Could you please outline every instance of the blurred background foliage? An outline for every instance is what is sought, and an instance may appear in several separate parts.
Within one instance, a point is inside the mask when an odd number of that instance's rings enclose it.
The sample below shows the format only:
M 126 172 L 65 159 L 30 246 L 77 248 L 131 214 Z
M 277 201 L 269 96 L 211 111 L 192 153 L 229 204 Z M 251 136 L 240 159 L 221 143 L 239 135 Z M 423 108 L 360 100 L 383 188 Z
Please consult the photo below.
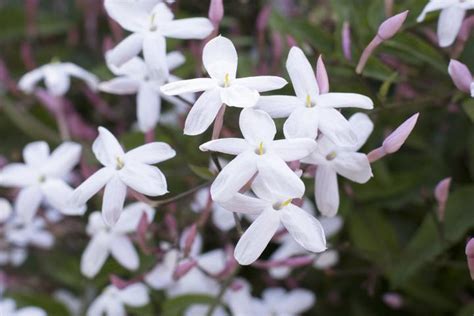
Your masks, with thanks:
M 414 113 L 421 112 L 418 124 L 401 151 L 373 164 L 374 179 L 363 186 L 341 179 L 341 214 L 345 221 L 344 230 L 330 242 L 340 251 L 341 262 L 331 270 L 297 269 L 292 273 L 300 286 L 313 290 L 319 299 L 309 315 L 472 315 L 474 311 L 474 291 L 465 262 L 464 248 L 467 237 L 474 232 L 474 101 L 454 88 L 446 70 L 453 49 L 440 49 L 428 36 L 436 27 L 437 14 L 433 14 L 421 25 L 415 21 L 427 0 L 396 0 L 392 13 L 411 10 L 402 32 L 381 46 L 370 60 L 362 75 L 356 75 L 354 69 L 359 56 L 386 16 L 383 0 L 294 0 L 225 0 L 225 17 L 220 31 L 238 46 L 240 75 L 267 73 L 288 77 L 284 65 L 289 47 L 286 38 L 291 37 L 303 48 L 314 66 L 319 53 L 323 55 L 329 75 L 332 91 L 363 93 L 374 99 L 375 109 L 369 113 L 375 124 L 375 130 L 362 151 L 367 152 L 380 145 L 385 135 Z M 113 22 L 108 19 L 99 0 L 58 0 L 40 1 L 36 20 L 33 24 L 28 18 L 27 1 L 0 0 L 0 58 L 14 81 L 31 68 L 48 62 L 54 57 L 74 62 L 91 71 L 104 80 L 112 77 L 105 64 L 103 54 L 107 43 L 117 43 L 122 34 L 113 32 Z M 33 251 L 26 264 L 18 269 L 6 269 L 18 281 L 7 292 L 20 302 L 44 307 L 52 315 L 65 315 L 64 307 L 51 298 L 51 293 L 57 288 L 67 288 L 88 303 L 107 284 L 110 272 L 125 278 L 134 276 L 110 260 L 97 278 L 88 282 L 79 272 L 80 255 L 87 241 L 83 219 L 69 219 L 56 230 L 57 244 L 52 251 Z M 8 74 L 3 70 L 0 100 L 0 151 L 10 160 L 19 160 L 22 147 L 33 140 L 45 139 L 55 146 L 59 140 L 52 116 L 32 97 L 23 95 L 8 85 Z M 161 166 L 169 181 L 170 196 L 187 190 L 207 180 L 208 154 L 199 152 L 198 145 L 211 137 L 209 133 L 196 137 L 183 136 L 181 126 L 162 126 L 156 129 L 157 138 L 171 144 L 177 151 L 177 157 Z M 106 119 L 84 94 L 85 87 L 75 81 L 67 97 L 81 116 L 93 126 L 104 125 L 117 132 L 126 147 L 131 148 L 143 143 L 143 135 L 131 128 L 135 119 L 135 98 L 103 94 L 99 96 L 113 109 L 113 116 Z M 184 306 L 204 298 L 191 297 L 165 302 L 162 294 L 153 291 L 153 304 L 143 309 L 129 311 L 135 315 L 175 315 Z M 185 52 L 187 63 L 175 73 L 185 79 L 202 73 L 199 55 L 201 44 L 196 41 L 173 41 L 169 47 Z M 159 210 L 155 223 L 158 232 L 164 230 L 163 217 L 166 212 L 175 212 L 181 229 L 194 221 L 197 215 L 191 212 L 189 198 Z M 435 220 L 436 205 L 433 195 L 435 183 L 448 176 L 453 178 L 445 219 L 440 228 Z M 207 16 L 208 1 L 180 0 L 175 5 L 177 16 Z M 257 295 L 268 284 L 287 286 L 286 282 L 269 283 L 266 271 L 245 266 L 240 273 L 250 280 Z M 208 249 L 219 245 L 219 241 L 237 241 L 237 233 L 225 236 L 209 224 L 203 232 Z M 350 24 L 352 60 L 347 60 L 342 52 L 341 33 L 345 21 Z M 470 39 L 458 59 L 474 70 L 474 39 Z M 400 293 L 404 303 L 398 311 L 387 306 L 381 297 L 388 292 Z M 237 111 L 226 112 L 226 134 L 237 133 Z M 148 271 L 154 264 L 154 258 L 142 256 L 140 272 Z M 313 200 L 314 181 L 307 179 L 307 196 Z M 264 14 L 268 14 L 268 24 L 258 26 Z M 100 206 L 97 198 L 89 204 L 91 210 Z M 293 93 L 289 84 L 281 93 Z M 91 140 L 76 139 L 88 147 Z M 95 164 L 94 159 L 88 156 L 89 164 Z M 164 111 L 174 110 L 167 104 Z

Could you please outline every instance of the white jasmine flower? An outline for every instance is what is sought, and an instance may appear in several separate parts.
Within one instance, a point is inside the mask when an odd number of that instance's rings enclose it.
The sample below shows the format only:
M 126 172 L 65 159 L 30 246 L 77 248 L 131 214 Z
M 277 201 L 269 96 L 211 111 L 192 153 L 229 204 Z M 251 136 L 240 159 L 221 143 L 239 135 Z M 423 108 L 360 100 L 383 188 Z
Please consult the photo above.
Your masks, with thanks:
M 306 255 L 309 253 L 302 247 L 288 234 L 280 240 L 281 244 L 277 250 L 272 255 L 269 259 L 272 261 L 279 261 L 287 259 L 294 256 L 302 255 Z M 318 254 L 313 254 L 315 259 L 313 265 L 314 268 L 319 269 L 326 269 L 334 265 L 338 262 L 339 256 L 337 250 L 330 249 Z M 330 238 L 340 230 L 343 224 L 343 219 L 338 216 L 329 218 L 325 217 L 318 218 L 323 228 L 326 238 Z M 284 279 L 290 274 L 292 269 L 289 267 L 282 266 L 270 268 L 269 272 L 272 277 L 278 279 Z M 315 210 L 313 204 L 306 198 L 302 207 L 302 208 L 310 214 L 315 215 Z
M 294 196 L 283 196 L 272 191 L 261 179 L 257 177 L 252 184 L 252 190 L 256 194 L 256 198 L 239 193 L 229 200 L 225 202 L 218 202 L 225 208 L 238 213 L 245 214 L 259 214 L 242 236 L 238 242 L 234 252 L 235 259 L 242 265 L 248 265 L 254 262 L 262 253 L 279 228 L 282 223 L 296 242 L 308 251 L 317 253 L 326 250 L 326 241 L 323 228 L 318 220 L 299 207 L 291 203 Z
M 302 138 L 275 140 L 276 130 L 275 124 L 268 114 L 260 110 L 245 109 L 241 112 L 239 124 L 244 138 L 225 138 L 210 141 L 200 146 L 201 151 L 214 151 L 237 156 L 218 174 L 211 187 L 211 194 L 214 201 L 224 201 L 229 199 L 237 192 L 258 172 L 257 177 L 278 193 L 292 197 L 301 197 L 304 193 L 305 188 L 303 182 L 288 166 L 284 161 L 295 161 L 307 156 L 316 149 L 316 142 L 312 139 Z
M 70 292 L 66 290 L 62 289 L 58 289 L 60 290 L 56 290 L 53 294 L 54 299 L 63 304 L 67 309 L 71 315 L 72 316 L 79 316 L 81 315 L 81 311 L 83 308 L 83 303 L 81 299 Z
M 146 214 L 149 222 L 153 221 L 155 210 L 143 202 L 138 202 L 129 205 L 124 209 L 120 218 L 112 228 L 106 225 L 99 211 L 91 213 L 87 227 L 87 232 L 91 239 L 84 252 L 81 259 L 81 273 L 89 278 L 94 277 L 100 270 L 110 254 L 124 267 L 132 271 L 138 269 L 139 265 L 139 257 L 131 241 L 127 235 L 136 231 L 140 220 L 143 214 Z
M 48 249 L 52 247 L 54 243 L 54 236 L 50 232 L 46 230 L 46 224 L 42 218 L 36 218 L 29 222 L 25 223 L 20 218 L 16 217 L 11 220 L 5 224 L 5 236 L 7 241 L 18 247 L 26 247 L 30 245 L 35 246 L 41 248 Z
M 209 19 L 205 18 L 191 18 L 174 20 L 174 16 L 170 9 L 163 3 L 156 3 L 156 1 L 141 1 L 140 3 L 127 1 L 110 0 L 106 0 L 104 4 L 108 14 L 124 28 L 132 33 L 114 48 L 108 56 L 109 62 L 117 66 L 120 66 L 143 51 L 144 59 L 153 69 L 160 71 L 168 72 L 166 64 L 166 38 L 191 39 L 205 39 L 213 30 L 213 26 Z
M 161 97 L 175 104 L 181 105 L 182 101 L 176 99 L 160 93 L 160 88 L 165 82 L 179 80 L 179 78 L 150 70 L 146 63 L 140 57 L 135 57 L 119 67 L 109 64 L 110 69 L 117 77 L 111 80 L 100 83 L 99 89 L 106 92 L 120 95 L 133 94 L 137 94 L 136 100 L 137 104 L 137 116 L 139 128 L 142 132 L 146 132 L 154 128 L 159 120 L 161 108 Z M 184 63 L 184 56 L 180 53 L 174 52 L 167 55 L 167 67 L 171 70 L 179 66 Z M 193 95 L 186 95 L 186 100 L 194 101 Z
M 439 10 L 441 10 L 438 21 L 438 25 L 437 29 L 439 45 L 442 47 L 450 46 L 455 40 L 461 28 L 462 23 L 466 13 L 466 11 L 474 8 L 474 0 L 430 0 L 416 20 L 421 23 L 425 18 L 427 13 Z
M 79 204 L 74 208 L 66 207 L 67 198 L 72 194 L 72 190 L 64 180 L 69 174 L 80 159 L 81 149 L 81 145 L 71 142 L 66 142 L 62 144 L 50 154 L 49 145 L 43 141 L 39 141 L 28 144 L 23 151 L 23 158 L 26 163 L 12 163 L 5 166 L 0 172 L 0 186 L 8 187 L 21 188 L 15 202 L 15 209 L 18 215 L 25 221 L 31 221 L 40 205 L 43 200 L 55 208 L 66 214 L 71 215 L 83 214 L 85 210 L 85 206 Z
M 293 47 L 290 51 L 286 65 L 287 70 L 290 76 L 296 96 L 269 96 L 261 97 L 257 104 L 257 108 L 264 110 L 274 118 L 278 118 L 289 117 L 284 125 L 284 133 L 287 138 L 304 137 L 315 139 L 320 131 L 335 143 L 341 146 L 351 146 L 357 139 L 355 134 L 351 129 L 347 121 L 337 108 L 354 107 L 365 109 L 373 109 L 373 103 L 370 98 L 359 94 L 349 93 L 328 93 L 320 94 L 320 90 L 313 70 L 308 60 L 301 49 L 297 47 Z
M 144 284 L 140 283 L 136 283 L 131 285 L 130 285 L 123 289 L 119 289 L 112 285 L 105 288 L 101 295 L 94 300 L 87 311 L 87 316 L 126 316 L 127 314 L 125 306 L 140 307 L 147 305 L 150 302 L 148 290 Z
M 245 108 L 254 106 L 258 100 L 259 96 L 259 92 L 269 91 L 282 88 L 288 83 L 282 78 L 274 76 L 263 76 L 240 78 L 236 78 L 238 59 L 236 50 L 232 42 L 228 39 L 222 36 L 218 36 L 207 43 L 203 51 L 203 64 L 208 73 L 211 78 L 201 78 L 178 81 L 164 85 L 160 90 L 167 95 L 176 95 L 193 92 L 204 91 L 204 93 L 199 97 L 189 113 L 185 123 L 184 133 L 187 135 L 197 135 L 203 133 L 211 124 L 214 120 L 223 103 L 224 104 L 235 107 Z
M 19 81 L 19 88 L 26 93 L 32 93 L 39 81 L 43 79 L 47 90 L 51 95 L 58 96 L 62 96 L 69 90 L 70 84 L 70 77 L 75 77 L 82 80 L 92 89 L 96 89 L 98 82 L 97 77 L 84 69 L 72 63 L 51 62 L 51 63 L 44 65 L 25 74 Z
M 0 298 L 0 315 L 9 316 L 47 316 L 47 314 L 43 309 L 36 307 L 29 307 L 17 308 L 16 303 L 13 299 L 5 298 Z
M 268 312 L 260 314 L 259 315 L 265 316 L 296 316 L 302 314 L 311 308 L 315 303 L 316 299 L 314 294 L 310 291 L 303 289 L 295 289 L 288 291 L 282 288 L 268 288 L 263 291 L 262 296 L 262 302 Z
M 167 193 L 167 184 L 166 179 L 162 172 L 156 167 L 151 165 L 170 159 L 175 156 L 175 152 L 168 144 L 160 142 L 156 142 L 143 145 L 125 153 L 118 141 L 106 128 L 99 127 L 99 135 L 93 144 L 92 149 L 96 157 L 104 167 L 100 169 L 75 189 L 71 199 L 71 205 L 80 205 L 85 203 L 102 188 L 105 186 L 102 208 L 102 213 L 105 223 L 112 227 L 118 220 L 122 211 L 126 195 L 127 186 L 140 193 L 151 196 L 158 196 Z
M 0 224 L 4 222 L 9 219 L 12 213 L 12 207 L 9 201 L 3 198 L 0 198 Z
M 318 148 L 309 156 L 303 159 L 302 162 L 317 165 L 317 169 L 315 179 L 315 196 L 318 209 L 324 216 L 334 216 L 337 212 L 339 205 L 339 197 L 337 176 L 338 174 L 355 182 L 360 183 L 365 183 L 373 176 L 369 160 L 365 154 L 357 152 L 366 141 L 373 129 L 373 124 L 367 115 L 360 113 L 356 113 L 349 119 L 349 123 L 352 129 L 357 135 L 357 142 L 351 147 L 340 147 L 335 144 L 328 138 L 324 136 L 318 141 Z

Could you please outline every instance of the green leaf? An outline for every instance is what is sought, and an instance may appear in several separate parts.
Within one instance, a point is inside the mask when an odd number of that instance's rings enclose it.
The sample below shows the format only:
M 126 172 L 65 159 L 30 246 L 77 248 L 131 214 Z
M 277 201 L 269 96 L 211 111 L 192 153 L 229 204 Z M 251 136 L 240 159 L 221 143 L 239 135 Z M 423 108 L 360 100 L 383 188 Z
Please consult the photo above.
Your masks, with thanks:
M 389 276 L 393 286 L 397 287 L 401 286 L 411 278 L 426 263 L 434 259 L 439 255 L 466 236 L 467 231 L 474 226 L 474 216 L 472 216 L 472 205 L 474 205 L 474 186 L 466 186 L 457 190 L 450 195 L 446 208 L 444 227 L 444 243 L 440 238 L 433 216 L 431 214 L 427 214 L 421 225 L 407 246 L 402 252 L 400 259 L 392 271 L 390 271 Z
M 464 111 L 472 122 L 474 123 L 474 99 L 470 98 L 461 104 Z
M 215 177 L 213 173 L 209 170 L 209 168 L 197 166 L 195 165 L 189 164 L 189 167 L 194 174 L 201 178 L 205 180 L 210 180 L 214 178 Z

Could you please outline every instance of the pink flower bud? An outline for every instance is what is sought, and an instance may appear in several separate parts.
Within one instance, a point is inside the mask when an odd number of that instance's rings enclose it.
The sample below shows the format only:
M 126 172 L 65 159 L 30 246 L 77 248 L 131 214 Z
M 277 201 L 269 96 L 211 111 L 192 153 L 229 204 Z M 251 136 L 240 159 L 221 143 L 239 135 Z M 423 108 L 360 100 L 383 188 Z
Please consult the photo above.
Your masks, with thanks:
M 209 18 L 214 26 L 217 27 L 220 23 L 224 15 L 224 11 L 223 0 L 211 0 L 208 14 Z
M 187 257 L 189 254 L 193 246 L 197 233 L 197 226 L 198 225 L 194 224 L 186 231 L 186 235 L 184 241 L 184 247 L 183 252 L 185 257 Z
M 470 85 L 473 80 L 472 75 L 467 66 L 460 62 L 456 60 L 452 59 L 449 64 L 448 68 L 448 72 L 452 79 L 455 85 L 460 91 L 468 93 L 470 92 Z
M 320 55 L 317 62 L 316 73 L 317 82 L 319 87 L 320 92 L 321 94 L 328 93 L 329 91 L 329 81 L 327 72 L 321 55 Z
M 367 154 L 368 159 L 370 163 L 372 163 L 378 160 L 379 160 L 385 156 L 386 156 L 387 153 L 385 152 L 383 147 L 378 147 Z
M 467 261 L 470 274 L 472 280 L 474 280 L 474 238 L 471 238 L 468 242 L 466 246 L 465 251 L 467 257 Z
M 388 292 L 390 293 L 385 293 L 382 298 L 385 304 L 393 309 L 397 310 L 403 307 L 404 303 L 403 297 L 399 294 L 398 293 Z
M 184 276 L 192 269 L 197 265 L 197 261 L 193 260 L 188 260 L 178 265 L 175 270 L 173 274 L 173 278 L 176 280 L 177 280 Z
M 436 187 L 434 193 L 436 199 L 438 203 L 438 217 L 440 221 L 444 220 L 445 209 L 447 200 L 449 195 L 449 190 L 451 182 L 451 177 L 448 177 L 439 182 Z
M 350 26 L 349 22 L 345 21 L 343 24 L 342 31 L 342 46 L 344 57 L 349 61 L 353 60 L 352 59 L 351 42 L 351 35 Z
M 405 21 L 409 11 L 408 10 L 403 12 L 389 18 L 382 23 L 379 27 L 377 35 L 383 39 L 383 40 L 387 40 L 394 36 L 400 29 L 403 24 Z
M 412 131 L 418 119 L 419 113 L 416 113 L 408 119 L 387 137 L 384 141 L 382 146 L 384 150 L 387 154 L 391 154 L 399 150 L 406 140 Z

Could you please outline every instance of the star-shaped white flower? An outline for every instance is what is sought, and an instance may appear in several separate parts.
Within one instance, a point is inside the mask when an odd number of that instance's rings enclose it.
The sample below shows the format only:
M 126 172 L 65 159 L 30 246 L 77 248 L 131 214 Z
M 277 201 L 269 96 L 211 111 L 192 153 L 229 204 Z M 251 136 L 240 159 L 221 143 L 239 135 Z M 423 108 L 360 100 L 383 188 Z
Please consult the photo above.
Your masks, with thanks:
M 126 316 L 127 314 L 125 306 L 140 307 L 147 305 L 150 300 L 147 287 L 141 283 L 136 283 L 131 285 L 130 285 L 123 289 L 119 289 L 113 285 L 109 285 L 91 304 L 87 311 L 87 316 Z
M 6 240 L 13 245 L 24 248 L 31 245 L 39 248 L 48 249 L 52 247 L 54 243 L 54 236 L 47 230 L 45 221 L 41 218 L 36 218 L 29 222 L 25 223 L 17 217 L 14 217 L 8 222 L 4 226 Z
M 245 108 L 254 106 L 258 100 L 259 96 L 259 92 L 269 91 L 281 88 L 287 84 L 286 80 L 282 78 L 274 76 L 261 76 L 241 78 L 236 78 L 238 61 L 237 52 L 232 42 L 228 39 L 222 36 L 218 36 L 207 43 L 203 51 L 203 64 L 208 73 L 211 78 L 201 78 L 179 81 L 164 85 L 161 89 L 162 92 L 169 95 L 177 95 L 185 93 L 204 91 L 193 106 L 186 119 L 184 131 L 185 135 L 197 135 L 203 133 L 211 124 L 214 120 L 222 104 L 235 107 Z
M 438 25 L 437 29 L 439 46 L 444 47 L 450 46 L 455 40 L 460 30 L 466 11 L 474 8 L 474 0 L 430 0 L 416 20 L 421 23 L 425 18 L 427 13 L 439 10 L 441 11 L 438 21 Z
M 294 196 L 289 195 L 283 196 L 272 191 L 261 179 L 257 177 L 252 184 L 252 190 L 257 197 L 253 197 L 239 193 L 235 195 L 231 199 L 224 202 L 219 202 L 222 206 L 231 211 L 243 214 L 259 214 L 242 236 L 238 242 L 234 252 L 235 259 L 242 265 L 248 265 L 257 260 L 279 228 L 282 224 L 299 245 L 311 252 L 318 253 L 326 250 L 326 241 L 323 228 L 317 219 L 299 207 L 291 203 Z
M 275 140 L 276 130 L 275 124 L 269 115 L 262 111 L 249 108 L 241 112 L 239 124 L 244 138 L 225 138 L 210 141 L 200 146 L 201 151 L 214 151 L 237 156 L 223 168 L 214 181 L 211 187 L 211 194 L 214 201 L 224 201 L 229 199 L 245 185 L 256 174 L 268 186 L 278 193 L 294 197 L 301 197 L 304 193 L 305 188 L 303 182 L 288 166 L 285 162 L 298 160 L 307 156 L 316 149 L 316 142 L 312 139 L 302 138 Z
M 71 142 L 66 142 L 62 144 L 51 153 L 48 144 L 43 141 L 38 141 L 26 145 L 23 151 L 23 158 L 26 163 L 11 163 L 4 167 L 0 172 L 0 186 L 7 187 L 21 188 L 15 202 L 15 209 L 18 215 L 25 221 L 31 221 L 40 205 L 43 200 L 58 210 L 69 215 L 76 215 L 83 214 L 85 210 L 83 203 L 74 208 L 67 207 L 67 199 L 72 194 L 72 190 L 65 180 L 75 166 L 79 162 L 81 151 L 81 145 Z
M 0 298 L 0 315 L 7 316 L 47 316 L 47 314 L 43 309 L 36 307 L 25 307 L 17 309 L 16 304 L 16 303 L 13 299 L 5 298 Z
M 96 172 L 75 189 L 72 195 L 70 203 L 73 205 L 80 205 L 85 203 L 101 189 L 105 186 L 105 190 L 103 198 L 102 213 L 104 220 L 107 225 L 112 226 L 117 222 L 121 214 L 126 196 L 127 186 L 140 193 L 151 196 L 159 196 L 167 193 L 167 184 L 166 179 L 162 172 L 156 167 L 151 165 L 170 159 L 175 156 L 175 152 L 168 144 L 161 142 L 148 143 L 125 153 L 118 141 L 106 128 L 99 127 L 99 135 L 93 144 L 92 149 L 97 159 L 104 167 Z
M 265 111 L 270 114 L 273 118 L 280 118 L 289 117 L 284 125 L 284 133 L 287 138 L 304 137 L 315 139 L 320 131 L 334 142 L 341 146 L 350 146 L 356 142 L 356 136 L 345 118 L 336 108 L 357 107 L 365 109 L 373 109 L 373 103 L 370 98 L 359 94 L 351 93 L 328 93 L 320 94 L 318 83 L 311 65 L 301 49 L 297 47 L 293 47 L 290 51 L 286 65 L 287 70 L 291 79 L 296 96 L 264 96 L 260 98 L 257 104 L 257 108 Z
M 124 28 L 132 33 L 114 48 L 108 56 L 109 62 L 117 66 L 120 66 L 143 51 L 143 55 L 145 60 L 153 69 L 167 73 L 168 71 L 166 63 L 166 38 L 189 39 L 205 39 L 213 30 L 213 26 L 209 19 L 205 18 L 190 18 L 175 20 L 173 14 L 166 4 L 158 1 L 134 1 L 106 0 L 104 4 L 108 14 Z
M 44 65 L 25 74 L 19 81 L 19 88 L 26 93 L 32 93 L 39 81 L 43 79 L 47 90 L 51 95 L 58 96 L 63 96 L 68 90 L 70 86 L 70 77 L 75 77 L 82 80 L 92 89 L 96 89 L 98 82 L 97 77 L 84 69 L 70 62 L 63 63 L 59 62 L 51 62 L 51 63 Z
M 81 259 L 81 270 L 82 274 L 90 278 L 94 277 L 100 270 L 110 254 L 125 268 L 132 271 L 139 267 L 139 257 L 131 241 L 127 235 L 136 231 L 140 220 L 143 214 L 146 214 L 148 221 L 151 222 L 154 217 L 154 209 L 142 202 L 139 202 L 128 205 L 124 210 L 117 223 L 111 228 L 105 224 L 101 215 L 98 211 L 91 213 L 87 227 L 87 232 L 91 239 L 84 252 Z
M 138 124 L 141 131 L 146 132 L 154 128 L 159 121 L 161 108 L 161 97 L 172 103 L 181 105 L 182 101 L 176 99 L 160 93 L 160 87 L 167 82 L 180 80 L 179 78 L 150 70 L 146 63 L 139 57 L 134 57 L 119 68 L 111 64 L 108 65 L 110 69 L 117 77 L 113 79 L 99 84 L 99 89 L 105 92 L 122 95 L 131 94 L 137 94 L 136 100 L 137 106 L 137 114 Z M 167 66 L 171 71 L 184 63 L 184 57 L 181 53 L 175 52 L 167 54 Z M 186 95 L 185 98 L 191 102 L 195 101 L 193 95 Z
M 360 183 L 365 183 L 373 176 L 369 160 L 365 154 L 357 152 L 367 140 L 373 129 L 373 124 L 367 115 L 360 113 L 355 113 L 349 120 L 352 130 L 357 134 L 357 142 L 351 147 L 340 147 L 335 144 L 328 138 L 324 136 L 318 141 L 318 148 L 309 156 L 301 160 L 304 163 L 313 164 L 317 166 L 315 181 L 315 196 L 318 209 L 324 216 L 334 216 L 337 212 L 339 205 L 339 197 L 337 176 L 338 174 L 355 182 Z

